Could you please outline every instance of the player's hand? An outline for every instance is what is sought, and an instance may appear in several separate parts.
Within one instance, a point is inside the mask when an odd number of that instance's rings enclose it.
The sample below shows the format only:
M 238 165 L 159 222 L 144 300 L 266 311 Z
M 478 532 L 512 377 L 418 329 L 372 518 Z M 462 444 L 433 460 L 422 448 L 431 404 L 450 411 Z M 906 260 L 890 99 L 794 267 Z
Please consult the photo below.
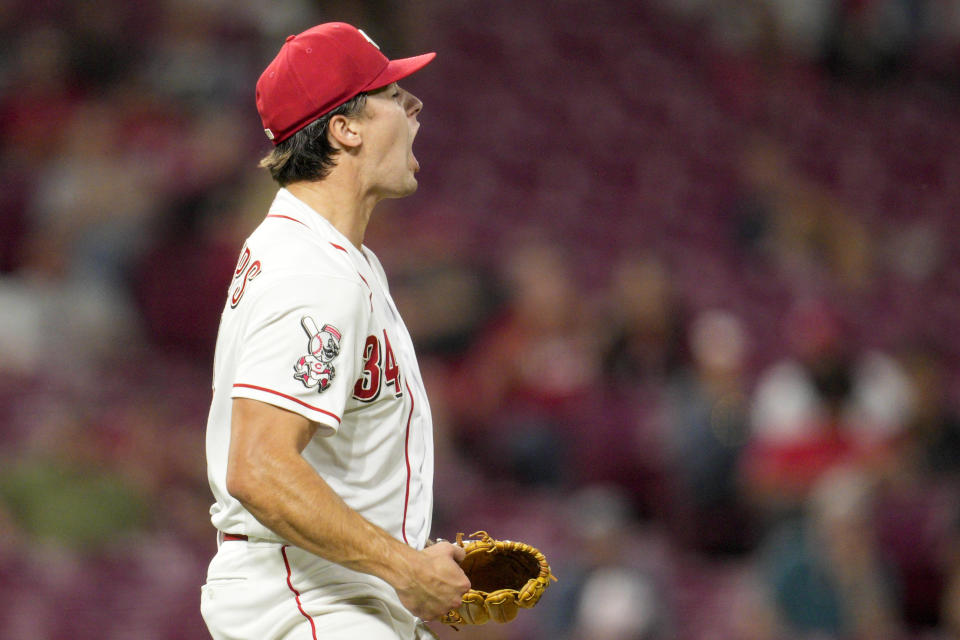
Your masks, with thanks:
M 411 565 L 411 573 L 409 583 L 401 588 L 396 588 L 402 604 L 415 615 L 425 620 L 437 619 L 450 610 L 460 606 L 462 595 L 470 589 L 470 582 L 458 564 L 464 559 L 464 550 L 460 547 L 444 541 L 440 541 L 417 553 Z

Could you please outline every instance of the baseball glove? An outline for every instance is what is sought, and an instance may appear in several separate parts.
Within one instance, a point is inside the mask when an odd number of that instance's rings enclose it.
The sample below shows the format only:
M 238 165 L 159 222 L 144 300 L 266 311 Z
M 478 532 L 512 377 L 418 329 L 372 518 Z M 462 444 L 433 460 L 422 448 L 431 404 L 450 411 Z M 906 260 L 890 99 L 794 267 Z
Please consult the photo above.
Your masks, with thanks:
M 538 549 L 520 542 L 494 540 L 483 530 L 470 535 L 471 540 L 464 544 L 462 532 L 457 534 L 457 544 L 465 549 L 465 557 L 460 566 L 471 582 L 471 589 L 463 595 L 460 607 L 445 614 L 440 620 L 449 625 L 480 625 L 492 620 L 499 623 L 509 622 L 515 618 L 520 608 L 532 608 L 537 604 L 551 579 L 556 580 L 544 556 Z

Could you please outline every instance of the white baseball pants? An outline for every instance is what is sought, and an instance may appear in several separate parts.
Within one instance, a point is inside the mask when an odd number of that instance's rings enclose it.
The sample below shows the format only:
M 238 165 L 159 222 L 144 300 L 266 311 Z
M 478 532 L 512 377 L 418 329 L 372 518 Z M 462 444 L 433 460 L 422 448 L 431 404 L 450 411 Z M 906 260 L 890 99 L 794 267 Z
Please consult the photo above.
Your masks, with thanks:
M 201 613 L 214 640 L 398 640 L 426 640 L 431 637 L 421 622 L 402 606 L 392 588 L 375 578 L 346 569 L 295 547 L 271 542 L 250 540 L 223 542 L 209 565 L 207 579 L 201 590 Z

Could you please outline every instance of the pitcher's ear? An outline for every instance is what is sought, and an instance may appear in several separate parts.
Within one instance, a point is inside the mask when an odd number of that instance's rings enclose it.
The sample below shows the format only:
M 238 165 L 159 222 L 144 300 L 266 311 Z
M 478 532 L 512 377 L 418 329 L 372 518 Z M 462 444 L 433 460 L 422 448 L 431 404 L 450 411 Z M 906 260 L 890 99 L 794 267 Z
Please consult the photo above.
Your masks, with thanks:
M 359 147 L 362 141 L 358 118 L 349 118 L 343 115 L 335 115 L 330 120 L 328 124 L 328 133 L 331 143 L 335 148 L 344 149 L 353 149 Z

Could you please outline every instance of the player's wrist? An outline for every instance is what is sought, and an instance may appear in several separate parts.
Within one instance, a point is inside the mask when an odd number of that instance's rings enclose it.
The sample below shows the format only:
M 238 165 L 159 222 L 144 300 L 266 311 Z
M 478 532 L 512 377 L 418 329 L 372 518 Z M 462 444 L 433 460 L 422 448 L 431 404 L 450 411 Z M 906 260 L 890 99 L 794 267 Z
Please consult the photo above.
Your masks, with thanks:
M 383 580 L 399 592 L 412 588 L 416 583 L 416 568 L 419 562 L 419 552 L 385 534 L 381 541 L 383 545 L 374 545 L 378 550 L 375 558 L 371 558 L 372 566 L 369 572 Z

